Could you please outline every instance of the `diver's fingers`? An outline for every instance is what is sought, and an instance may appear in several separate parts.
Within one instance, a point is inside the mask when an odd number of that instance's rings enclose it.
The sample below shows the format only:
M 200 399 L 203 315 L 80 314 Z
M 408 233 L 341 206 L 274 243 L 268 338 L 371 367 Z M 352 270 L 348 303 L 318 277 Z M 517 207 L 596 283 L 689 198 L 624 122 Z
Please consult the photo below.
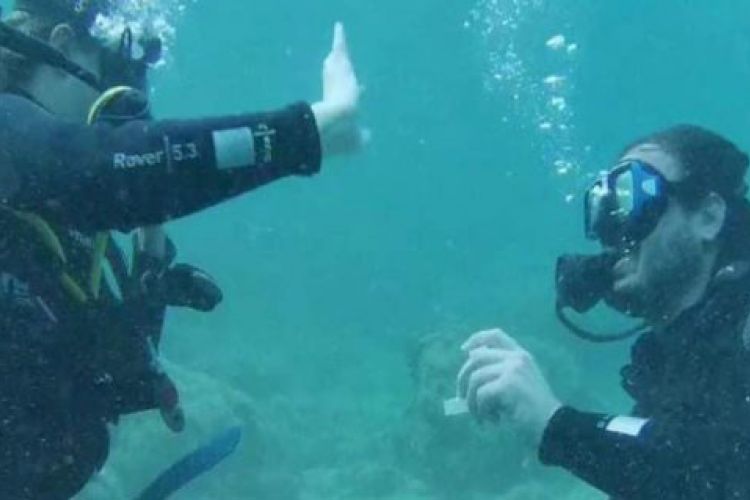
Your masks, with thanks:
M 471 413 L 476 415 L 478 414 L 477 395 L 479 390 L 486 385 L 502 377 L 507 372 L 503 362 L 487 365 L 474 371 L 469 377 L 467 390 L 465 399 Z
M 467 391 L 470 377 L 477 370 L 488 365 L 502 363 L 512 356 L 514 352 L 495 349 L 483 348 L 479 348 L 469 352 L 469 358 L 461 368 L 457 377 L 457 396 L 465 399 Z
M 497 419 L 500 415 L 509 410 L 504 403 L 506 393 L 509 383 L 508 378 L 502 376 L 487 383 L 479 388 L 476 395 L 476 400 L 474 414 L 480 421 L 486 419 Z
M 501 332 L 503 331 L 498 328 L 494 328 L 477 332 L 470 336 L 469 339 L 460 347 L 464 351 L 471 351 L 483 347 L 491 348 L 500 347 L 501 343 Z
M 355 127 L 345 130 L 337 135 L 336 140 L 338 144 L 338 150 L 342 153 L 352 153 L 360 150 L 371 142 L 372 138 L 372 132 L 366 128 Z
M 464 351 L 470 351 L 480 347 L 497 348 L 509 350 L 518 350 L 522 348 L 512 337 L 499 328 L 497 328 L 478 332 L 472 335 L 460 348 Z
M 337 22 L 334 29 L 334 36 L 333 45 L 331 51 L 327 56 L 324 63 L 324 85 L 326 79 L 332 79 L 332 82 L 346 81 L 348 86 L 356 86 L 352 91 L 359 95 L 360 91 L 358 85 L 352 62 L 350 57 L 344 29 L 342 23 Z
M 344 26 L 341 22 L 336 22 L 334 28 L 334 36 L 333 41 L 332 52 L 335 53 L 348 54 L 348 48 Z

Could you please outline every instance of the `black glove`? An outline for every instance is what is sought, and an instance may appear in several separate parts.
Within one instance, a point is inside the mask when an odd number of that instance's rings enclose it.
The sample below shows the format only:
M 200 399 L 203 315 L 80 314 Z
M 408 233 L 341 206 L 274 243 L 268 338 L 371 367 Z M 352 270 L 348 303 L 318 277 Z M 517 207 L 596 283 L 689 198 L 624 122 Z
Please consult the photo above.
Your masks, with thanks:
M 176 264 L 165 271 L 158 281 L 157 292 L 168 306 L 186 307 L 205 312 L 212 311 L 224 298 L 221 290 L 213 278 L 203 271 L 193 266 L 186 264 Z
M 167 306 L 186 307 L 205 312 L 212 311 L 223 299 L 223 293 L 214 279 L 207 273 L 193 266 L 186 264 L 172 264 L 176 254 L 176 249 L 171 240 L 167 239 L 167 256 L 163 259 L 157 259 L 152 256 L 140 252 L 135 255 L 133 274 L 136 279 L 138 292 L 150 300 Z

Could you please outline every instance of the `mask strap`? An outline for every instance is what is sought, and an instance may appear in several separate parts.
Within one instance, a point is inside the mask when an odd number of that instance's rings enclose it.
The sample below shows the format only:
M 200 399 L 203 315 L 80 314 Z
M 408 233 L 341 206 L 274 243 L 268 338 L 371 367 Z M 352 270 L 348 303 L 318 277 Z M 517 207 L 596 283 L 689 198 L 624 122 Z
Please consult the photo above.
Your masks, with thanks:
M 0 46 L 29 58 L 62 70 L 75 77 L 100 92 L 103 90 L 97 77 L 92 73 L 69 59 L 61 52 L 47 44 L 15 29 L 0 21 Z

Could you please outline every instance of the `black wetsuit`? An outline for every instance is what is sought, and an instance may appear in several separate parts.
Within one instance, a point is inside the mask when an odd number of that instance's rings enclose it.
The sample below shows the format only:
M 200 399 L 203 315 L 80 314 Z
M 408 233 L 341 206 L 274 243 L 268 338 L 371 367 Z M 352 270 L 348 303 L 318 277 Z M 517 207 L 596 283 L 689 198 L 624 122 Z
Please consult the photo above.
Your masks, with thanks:
M 84 280 L 91 262 L 94 232 L 112 229 L 124 231 L 184 216 L 286 176 L 315 174 L 320 169 L 321 149 L 314 117 L 308 104 L 297 104 L 276 113 L 181 121 L 133 121 L 117 126 L 104 123 L 87 126 L 62 121 L 21 96 L 0 94 L 0 500 L 64 499 L 78 492 L 108 456 L 108 426 L 124 414 L 154 408 L 153 373 L 146 337 L 156 337 L 165 306 L 135 293 L 122 300 L 105 285 L 98 300 L 82 305 L 74 302 L 51 276 L 44 246 L 34 242 L 40 236 L 26 224 L 18 222 L 17 211 L 35 213 L 54 227 L 67 256 L 67 268 L 73 276 Z
M 615 498 L 626 500 L 709 500 L 750 499 L 750 330 L 746 327 L 750 310 L 750 280 L 745 274 L 734 279 L 715 283 L 701 302 L 685 312 L 664 331 L 647 333 L 638 339 L 632 348 L 631 361 L 622 371 L 623 387 L 637 402 L 632 415 L 646 420 L 632 420 L 630 425 L 621 425 L 622 417 L 579 411 L 566 406 L 557 412 L 546 429 L 540 451 L 540 458 L 545 464 L 561 466 Z

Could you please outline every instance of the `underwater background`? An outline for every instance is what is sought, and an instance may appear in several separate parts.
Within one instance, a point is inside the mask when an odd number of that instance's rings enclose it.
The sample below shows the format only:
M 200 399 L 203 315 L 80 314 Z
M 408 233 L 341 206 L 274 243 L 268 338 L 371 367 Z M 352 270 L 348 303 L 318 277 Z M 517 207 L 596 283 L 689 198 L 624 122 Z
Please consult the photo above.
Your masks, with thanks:
M 750 125 L 750 7 L 746 0 L 577 0 L 323 0 L 200 0 L 184 3 L 164 0 L 147 2 L 164 11 L 176 32 L 166 65 L 155 71 L 153 100 L 157 116 L 181 118 L 273 109 L 300 99 L 319 98 L 321 64 L 329 48 L 334 21 L 343 20 L 364 93 L 361 120 L 372 132 L 372 142 L 362 155 L 328 162 L 314 179 L 288 179 L 169 226 L 181 259 L 210 271 L 224 287 L 225 301 L 213 314 L 171 310 L 161 350 L 180 388 L 189 423 L 182 435 L 171 435 L 155 412 L 125 419 L 114 431 L 111 461 L 79 499 L 132 499 L 160 471 L 225 428 L 241 424 L 244 438 L 235 454 L 174 496 L 180 499 L 350 500 L 359 499 L 599 499 L 603 496 L 564 473 L 538 466 L 534 453 L 506 427 L 479 426 L 466 417 L 444 418 L 441 401 L 452 396 L 455 375 L 462 362 L 458 346 L 472 331 L 501 326 L 536 355 L 563 401 L 587 410 L 627 411 L 630 404 L 620 389 L 617 372 L 628 356 L 628 343 L 594 347 L 569 335 L 554 319 L 554 263 L 559 253 L 593 250 L 583 239 L 580 195 L 590 176 L 606 166 L 630 140 L 680 121 L 712 127 L 747 148 Z M 602 313 L 597 326 L 612 329 L 617 320 Z

